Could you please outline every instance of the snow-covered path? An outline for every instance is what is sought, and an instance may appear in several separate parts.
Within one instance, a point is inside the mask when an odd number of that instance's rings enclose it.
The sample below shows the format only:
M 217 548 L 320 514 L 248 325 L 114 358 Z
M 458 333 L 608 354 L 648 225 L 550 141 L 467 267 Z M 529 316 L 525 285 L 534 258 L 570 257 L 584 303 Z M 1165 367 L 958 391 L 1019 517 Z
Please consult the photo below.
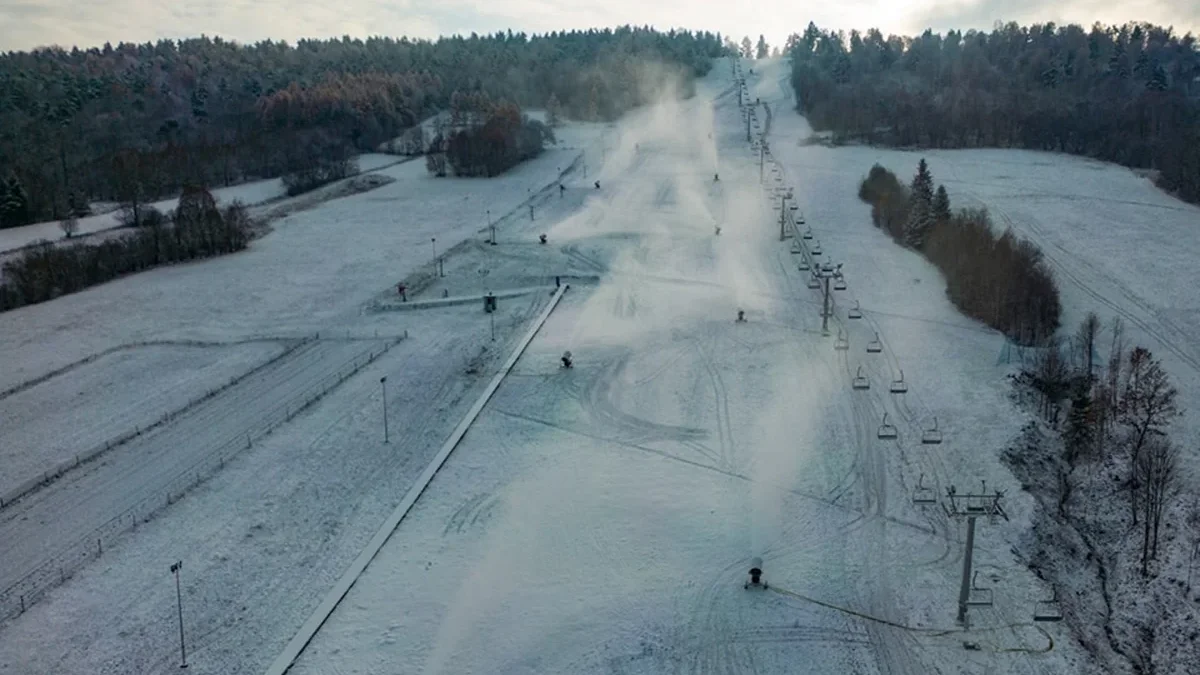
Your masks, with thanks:
M 939 492 L 951 481 L 967 486 L 1001 468 L 972 452 L 970 443 L 1007 442 L 1017 423 L 1006 419 L 979 424 L 1006 406 L 1001 386 L 970 386 L 974 356 L 994 353 L 1000 338 L 957 317 L 938 292 L 896 283 L 907 275 L 930 273 L 924 263 L 874 242 L 869 256 L 831 246 L 866 309 L 883 304 L 866 286 L 902 300 L 903 331 L 884 310 L 850 321 L 840 298 L 833 323 L 848 333 L 851 349 L 838 352 L 820 332 L 819 294 L 806 288 L 757 180 L 757 158 L 749 155 L 726 70 L 709 76 L 695 101 L 648 110 L 626 123 L 624 136 L 602 171 L 603 190 L 548 235 L 581 269 L 602 274 L 600 285 L 570 291 L 461 445 L 291 670 L 298 673 L 492 672 L 751 673 L 819 672 L 950 673 L 969 666 L 1014 673 L 1062 673 L 1060 654 L 1040 655 L 1049 641 L 1029 620 L 1039 586 L 992 533 L 977 540 L 976 568 L 1002 589 L 993 609 L 975 612 L 970 633 L 952 632 L 961 529 L 937 508 L 922 510 L 911 503 L 919 473 Z M 939 410 L 980 406 L 948 425 L 945 446 L 923 447 L 919 435 Z M 957 348 L 966 364 L 945 378 L 960 400 L 921 396 L 943 377 L 931 365 Z M 762 556 L 771 592 L 746 591 L 741 587 L 753 556 Z M 853 195 L 853 186 L 811 183 L 806 198 L 814 202 L 834 189 Z M 847 218 L 816 207 L 808 222 L 836 228 Z M 885 411 L 900 430 L 899 440 L 881 441 L 876 433 Z M 901 396 L 887 392 L 902 367 L 914 393 Z M 872 388 L 854 391 L 849 381 L 861 365 Z M 573 370 L 559 370 L 556 357 L 567 349 L 576 355 Z M 885 349 L 876 355 L 864 349 L 877 331 Z M 964 638 L 981 644 L 980 652 L 962 651 Z M 737 308 L 746 310 L 748 323 L 734 323 Z

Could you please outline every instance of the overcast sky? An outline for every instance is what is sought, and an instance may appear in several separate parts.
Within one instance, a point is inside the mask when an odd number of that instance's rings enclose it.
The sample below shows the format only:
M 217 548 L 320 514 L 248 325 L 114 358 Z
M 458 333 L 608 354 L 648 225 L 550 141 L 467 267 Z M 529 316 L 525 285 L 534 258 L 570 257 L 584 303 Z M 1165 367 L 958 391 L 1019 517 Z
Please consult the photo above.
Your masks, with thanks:
M 715 2 L 711 0 L 299 0 L 0 0 L 0 50 L 20 50 L 53 44 L 84 47 L 124 41 L 142 42 L 167 37 L 176 38 L 209 34 L 245 42 L 269 38 L 294 41 L 298 38 L 379 35 L 427 37 L 457 33 L 488 32 L 509 28 L 532 32 L 629 24 L 717 31 L 735 36 L 765 34 L 771 44 L 781 43 L 789 32 L 800 32 L 811 19 L 823 28 L 880 28 L 886 32 L 916 33 L 927 27 L 988 29 L 997 21 L 1076 23 L 1142 21 L 1174 26 L 1181 33 L 1200 28 L 1200 0 L 838 0 L 807 3 L 796 0 L 760 0 L 756 2 Z

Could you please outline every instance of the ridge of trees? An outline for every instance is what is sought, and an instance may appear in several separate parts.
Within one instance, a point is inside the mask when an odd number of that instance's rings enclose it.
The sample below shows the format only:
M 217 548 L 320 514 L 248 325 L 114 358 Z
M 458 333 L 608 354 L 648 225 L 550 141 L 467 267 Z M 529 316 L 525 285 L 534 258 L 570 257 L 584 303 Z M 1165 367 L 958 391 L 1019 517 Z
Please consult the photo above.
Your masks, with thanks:
M 921 159 L 910 187 L 903 185 L 892 172 L 876 163 L 860 185 L 859 198 L 872 205 L 872 221 L 898 243 L 921 253 L 941 271 L 947 282 L 947 296 L 960 311 L 1002 332 L 1018 344 L 1034 346 L 1052 337 L 1059 326 L 1061 309 L 1058 291 L 1052 275 L 1036 246 L 1007 230 L 997 237 L 986 209 L 963 209 L 953 214 L 948 193 L 943 186 L 933 189 L 933 179 L 925 160 Z
M 251 223 L 244 207 L 238 202 L 219 210 L 211 193 L 202 187 L 188 186 L 184 190 L 176 209 L 165 216 L 147 205 L 140 215 L 142 226 L 130 233 L 107 239 L 99 243 L 79 243 L 57 246 L 49 242 L 28 248 L 3 264 L 3 281 L 0 285 L 0 312 L 42 302 L 132 273 L 164 265 L 217 256 L 245 249 L 251 237 Z
M 1120 26 L 1035 24 L 1025 27 L 1009 22 L 990 31 L 950 31 L 944 35 L 927 31 L 917 37 L 885 35 L 877 30 L 843 32 L 823 31 L 811 23 L 803 33 L 790 36 L 785 47 L 792 60 L 791 78 L 801 109 L 815 129 L 832 131 L 836 140 L 860 139 L 870 143 L 938 148 L 996 146 L 1066 152 L 1156 171 L 1158 185 L 1183 199 L 1200 203 L 1200 57 L 1194 36 L 1146 23 L 1130 23 Z
M 270 40 L 246 46 L 216 37 L 66 50 L 58 47 L 0 54 L 0 228 L 85 214 L 91 200 L 145 203 L 178 192 L 185 185 L 211 186 L 314 170 L 326 161 L 338 162 L 357 152 L 371 151 L 433 112 L 447 108 L 454 93 L 481 93 L 525 107 L 544 107 L 553 99 L 556 115 L 588 120 L 610 120 L 657 94 L 647 83 L 647 64 L 686 83 L 708 71 L 711 59 L 725 52 L 720 34 L 672 30 L 627 27 L 530 35 L 513 32 L 441 38 L 435 41 L 390 38 L 302 40 L 294 45 Z

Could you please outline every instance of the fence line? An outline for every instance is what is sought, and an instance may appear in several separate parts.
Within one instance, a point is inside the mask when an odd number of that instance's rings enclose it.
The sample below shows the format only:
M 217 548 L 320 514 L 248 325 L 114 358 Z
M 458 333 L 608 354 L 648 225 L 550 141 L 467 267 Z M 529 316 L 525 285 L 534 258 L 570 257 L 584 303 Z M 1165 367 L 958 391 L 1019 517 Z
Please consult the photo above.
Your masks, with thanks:
M 385 353 L 400 340 L 393 339 L 363 355 L 357 357 L 306 391 L 277 406 L 250 430 L 225 443 L 176 475 L 162 489 L 143 499 L 60 551 L 0 593 L 0 621 L 21 614 L 44 597 L 48 591 L 66 581 L 87 562 L 102 555 L 105 547 L 140 522 L 148 522 L 156 513 L 180 498 L 190 489 L 215 473 L 236 455 L 296 416 L 340 384 Z
M 4 508 L 42 487 L 49 485 L 69 471 L 100 456 L 110 450 L 163 425 L 188 412 L 197 405 L 216 396 L 242 381 L 287 357 L 301 347 L 313 341 L 315 337 L 305 337 L 288 344 L 283 351 L 233 378 L 217 387 L 191 399 L 179 408 L 166 412 L 146 426 L 135 425 L 135 429 L 105 441 L 60 462 L 50 469 L 21 483 L 15 488 L 0 496 L 0 509 Z

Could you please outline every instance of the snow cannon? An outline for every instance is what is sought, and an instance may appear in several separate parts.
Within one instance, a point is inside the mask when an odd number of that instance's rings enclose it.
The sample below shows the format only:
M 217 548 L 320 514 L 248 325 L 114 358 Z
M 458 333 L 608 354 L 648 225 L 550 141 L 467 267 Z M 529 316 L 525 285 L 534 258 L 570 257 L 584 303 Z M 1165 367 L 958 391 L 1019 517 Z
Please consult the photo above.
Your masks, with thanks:
M 599 190 L 600 188 L 600 183 L 598 180 L 594 182 L 595 189 Z
M 744 585 L 744 589 L 749 589 L 751 586 L 760 587 L 764 589 L 768 589 L 768 584 L 762 580 L 762 558 L 756 557 L 751 560 L 751 568 L 749 571 L 749 580 Z
M 746 322 L 744 310 L 739 309 L 737 312 L 737 317 L 736 322 Z
M 561 358 L 562 366 L 564 368 L 572 368 L 573 363 L 571 351 L 565 351 Z
M 543 233 L 543 234 L 539 235 L 539 240 L 540 244 L 545 245 L 547 242 L 547 235 Z

